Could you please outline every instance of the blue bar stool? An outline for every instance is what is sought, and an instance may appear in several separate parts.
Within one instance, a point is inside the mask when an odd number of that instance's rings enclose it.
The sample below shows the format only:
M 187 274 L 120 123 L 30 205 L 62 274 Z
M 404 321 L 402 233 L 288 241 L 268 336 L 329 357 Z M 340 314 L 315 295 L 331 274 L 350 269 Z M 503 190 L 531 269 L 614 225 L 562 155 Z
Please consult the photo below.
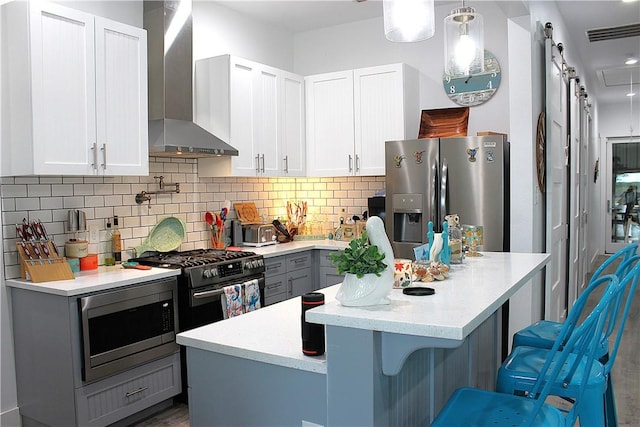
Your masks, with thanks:
M 617 420 L 611 376 L 611 371 L 618 349 L 635 290 L 640 276 L 640 255 L 635 255 L 621 264 L 621 269 L 628 272 L 620 282 L 621 292 L 613 300 L 606 313 L 606 323 L 596 338 L 595 357 L 599 360 L 588 368 L 582 364 L 575 365 L 574 371 L 562 368 L 561 381 L 553 383 L 550 394 L 573 400 L 582 392 L 586 402 L 579 411 L 580 423 L 583 427 L 588 426 L 617 425 Z M 524 346 L 519 346 L 514 349 L 499 369 L 496 390 L 503 393 L 514 394 L 530 393 L 539 378 L 545 361 L 553 354 L 553 350 Z M 569 315 L 561 330 L 561 334 L 571 336 L 578 319 L 581 315 L 580 310 L 573 309 Z M 608 357 L 602 357 L 607 355 L 608 339 L 619 321 L 619 330 L 613 345 L 611 353 Z M 600 278 L 591 283 L 585 292 L 589 294 L 604 283 Z M 622 314 L 620 310 L 626 292 L 626 302 Z M 569 361 L 578 356 L 570 355 Z
M 521 346 L 544 348 L 550 349 L 555 341 L 564 323 L 545 320 L 541 320 L 515 333 L 513 337 L 512 345 L 512 349 Z M 638 243 L 631 243 L 612 255 L 595 271 L 587 288 L 576 301 L 570 310 L 582 311 L 586 302 L 589 293 L 588 289 L 595 280 L 599 278 L 603 271 L 616 260 L 620 260 L 620 264 L 615 273 L 620 281 L 627 272 L 629 265 L 624 266 L 624 262 L 637 253 L 638 247 Z M 601 357 L 607 354 L 607 348 L 605 351 L 598 357 Z
M 463 388 L 456 390 L 437 417 L 432 425 L 445 427 L 458 426 L 512 426 L 516 425 L 555 426 L 573 426 L 577 420 L 579 411 L 584 403 L 583 396 L 591 366 L 596 363 L 596 350 L 605 327 L 607 315 L 614 300 L 624 289 L 614 275 L 608 275 L 599 279 L 599 285 L 606 286 L 605 293 L 592 312 L 569 334 L 568 328 L 563 328 L 539 371 L 540 375 L 531 388 L 531 392 L 525 396 L 493 392 L 471 388 Z M 576 373 L 578 366 L 582 366 L 580 386 L 576 391 L 576 404 L 568 411 L 564 411 L 545 402 L 555 384 L 564 380 L 564 372 Z

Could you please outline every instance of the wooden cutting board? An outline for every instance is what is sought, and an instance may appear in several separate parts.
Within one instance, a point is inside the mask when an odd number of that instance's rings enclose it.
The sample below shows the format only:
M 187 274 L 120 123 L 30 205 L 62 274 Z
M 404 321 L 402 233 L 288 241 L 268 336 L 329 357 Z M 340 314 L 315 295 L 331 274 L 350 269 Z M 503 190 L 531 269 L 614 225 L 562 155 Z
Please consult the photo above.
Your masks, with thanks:
M 234 208 L 236 212 L 238 219 L 244 224 L 261 224 L 262 220 L 259 214 L 255 203 L 251 202 L 245 203 L 234 203 Z

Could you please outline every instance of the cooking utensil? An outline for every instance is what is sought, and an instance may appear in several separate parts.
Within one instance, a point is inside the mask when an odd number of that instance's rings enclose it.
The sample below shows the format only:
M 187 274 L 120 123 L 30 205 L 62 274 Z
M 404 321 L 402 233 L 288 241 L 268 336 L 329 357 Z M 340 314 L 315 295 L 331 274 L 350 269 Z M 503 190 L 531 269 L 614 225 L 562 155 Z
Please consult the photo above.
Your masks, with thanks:
M 215 240 L 216 236 L 216 232 L 214 222 L 214 217 L 212 213 L 208 211 L 205 214 L 205 220 L 209 226 L 210 235 L 210 239 L 212 247 L 216 247 L 216 242 Z
M 142 265 L 137 262 L 125 262 L 121 264 L 123 268 L 130 269 L 147 270 L 151 270 L 151 266 Z
M 186 225 L 179 219 L 175 217 L 166 217 L 157 224 L 153 228 L 141 246 L 136 247 L 136 253 L 140 256 L 145 252 L 151 250 L 161 252 L 168 252 L 177 249 L 183 241 L 186 235 Z
M 284 235 L 286 239 L 291 239 L 292 237 L 288 230 L 287 229 L 278 219 L 274 219 L 272 223 L 275 227 L 277 231 Z

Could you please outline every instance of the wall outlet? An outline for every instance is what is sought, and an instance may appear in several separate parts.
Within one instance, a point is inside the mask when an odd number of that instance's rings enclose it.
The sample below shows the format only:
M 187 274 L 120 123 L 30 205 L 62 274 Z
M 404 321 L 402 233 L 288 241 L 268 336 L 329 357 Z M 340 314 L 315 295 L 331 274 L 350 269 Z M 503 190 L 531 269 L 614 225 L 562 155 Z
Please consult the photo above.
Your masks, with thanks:
M 94 244 L 98 243 L 99 241 L 99 229 L 95 228 L 93 228 L 89 230 L 89 243 Z

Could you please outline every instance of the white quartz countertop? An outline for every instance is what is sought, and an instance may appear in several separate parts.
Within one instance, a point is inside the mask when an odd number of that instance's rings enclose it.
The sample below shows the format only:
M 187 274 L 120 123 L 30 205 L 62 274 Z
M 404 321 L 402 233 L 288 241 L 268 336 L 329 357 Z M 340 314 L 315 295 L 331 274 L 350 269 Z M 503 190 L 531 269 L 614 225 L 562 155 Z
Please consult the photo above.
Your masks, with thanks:
M 11 279 L 6 281 L 7 286 L 34 291 L 65 296 L 74 296 L 99 291 L 109 290 L 114 288 L 180 275 L 180 269 L 153 268 L 150 270 L 124 269 L 120 264 L 115 266 L 102 266 L 94 270 L 86 270 L 75 273 L 75 279 L 36 283 L 30 281 L 18 279 Z
M 301 322 L 301 297 L 296 297 L 252 312 L 184 332 L 177 335 L 178 344 L 223 354 L 306 371 L 326 374 L 326 356 L 307 356 L 302 353 Z M 325 303 L 333 301 L 338 285 L 316 291 L 325 294 Z
M 485 253 L 483 257 L 465 259 L 462 265 L 452 265 L 448 279 L 419 285 L 434 288 L 436 294 L 428 296 L 410 296 L 403 294 L 401 290 L 394 289 L 389 296 L 391 304 L 366 307 L 344 307 L 336 300 L 308 311 L 306 317 L 308 321 L 322 324 L 441 339 L 462 341 L 466 337 L 500 307 L 547 264 L 550 258 L 549 254 L 515 253 Z
M 347 241 L 326 240 L 304 240 L 268 245 L 260 247 L 255 247 L 243 246 L 242 250 L 254 252 L 261 255 L 266 258 L 290 254 L 303 251 L 316 249 L 321 250 L 334 250 L 334 251 L 346 248 L 350 243 Z
M 548 254 L 486 253 L 480 258 L 467 258 L 462 265 L 452 266 L 450 277 L 445 281 L 426 284 L 436 290 L 435 295 L 419 297 L 404 295 L 400 289 L 393 289 L 390 294 L 391 304 L 371 307 L 344 307 L 334 299 L 340 284 L 317 291 L 325 294 L 325 305 L 306 311 L 307 320 L 324 324 L 436 338 L 462 340 L 493 313 L 530 279 L 538 273 L 549 260 Z M 301 300 L 297 297 L 253 312 L 178 334 L 177 342 L 182 345 L 229 355 L 308 371 L 326 373 L 325 357 L 308 357 L 301 353 Z

